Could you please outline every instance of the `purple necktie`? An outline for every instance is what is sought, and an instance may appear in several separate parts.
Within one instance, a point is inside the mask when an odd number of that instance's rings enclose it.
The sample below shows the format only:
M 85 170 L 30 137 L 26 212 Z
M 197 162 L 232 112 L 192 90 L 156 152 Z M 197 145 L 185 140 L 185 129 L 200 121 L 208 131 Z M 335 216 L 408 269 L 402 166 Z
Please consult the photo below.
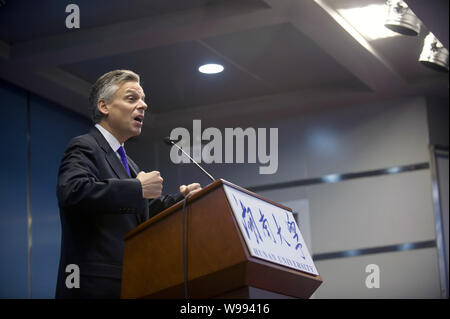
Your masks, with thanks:
M 130 178 L 131 176 L 129 168 L 125 151 L 123 147 L 121 145 L 117 151 L 119 153 L 122 163 L 126 170 L 129 176 Z

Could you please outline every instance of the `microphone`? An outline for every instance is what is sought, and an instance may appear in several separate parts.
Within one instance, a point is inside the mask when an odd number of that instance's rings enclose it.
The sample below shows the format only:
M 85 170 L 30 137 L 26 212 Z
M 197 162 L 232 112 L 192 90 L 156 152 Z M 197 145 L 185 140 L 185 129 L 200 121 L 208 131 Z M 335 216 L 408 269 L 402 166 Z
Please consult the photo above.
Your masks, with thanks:
M 170 146 L 175 146 L 180 150 L 195 164 L 214 182 L 215 180 L 215 178 L 211 175 L 204 169 L 188 154 L 181 148 L 176 144 L 176 143 L 180 141 L 181 140 L 173 140 L 169 138 L 171 137 L 164 137 L 164 142 Z

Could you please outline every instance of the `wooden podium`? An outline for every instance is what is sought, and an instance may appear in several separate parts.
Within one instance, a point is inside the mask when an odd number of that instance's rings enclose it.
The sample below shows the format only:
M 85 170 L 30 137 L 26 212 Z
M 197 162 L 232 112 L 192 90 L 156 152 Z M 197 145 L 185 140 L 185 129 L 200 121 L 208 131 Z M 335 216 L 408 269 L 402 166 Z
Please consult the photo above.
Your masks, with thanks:
M 223 180 L 217 180 L 188 199 L 183 210 L 184 201 L 179 202 L 145 222 L 125 235 L 125 241 L 121 298 L 185 298 L 184 271 L 186 264 L 188 298 L 309 298 L 322 282 L 321 277 L 277 264 L 252 256 L 249 251 L 224 190 L 224 184 L 289 211 L 292 210 Z M 183 234 L 186 234 L 185 249 L 186 263 L 183 262 Z M 184 225 L 182 216 L 187 216 Z

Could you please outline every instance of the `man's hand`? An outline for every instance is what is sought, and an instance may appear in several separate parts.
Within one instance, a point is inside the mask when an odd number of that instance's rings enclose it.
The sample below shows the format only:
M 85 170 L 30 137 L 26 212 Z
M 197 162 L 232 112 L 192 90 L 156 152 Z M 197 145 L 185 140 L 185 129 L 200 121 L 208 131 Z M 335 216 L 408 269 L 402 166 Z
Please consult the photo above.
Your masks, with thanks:
M 142 186 L 143 198 L 148 198 L 146 199 L 155 198 L 161 196 L 163 184 L 162 186 L 163 179 L 160 175 L 160 171 L 152 171 L 147 173 L 140 171 L 136 178 L 140 181 Z
M 182 185 L 179 187 L 180 191 L 181 194 L 186 197 L 187 196 L 189 195 L 190 196 L 196 193 L 202 189 L 199 183 L 193 183 L 186 186 L 187 185 Z

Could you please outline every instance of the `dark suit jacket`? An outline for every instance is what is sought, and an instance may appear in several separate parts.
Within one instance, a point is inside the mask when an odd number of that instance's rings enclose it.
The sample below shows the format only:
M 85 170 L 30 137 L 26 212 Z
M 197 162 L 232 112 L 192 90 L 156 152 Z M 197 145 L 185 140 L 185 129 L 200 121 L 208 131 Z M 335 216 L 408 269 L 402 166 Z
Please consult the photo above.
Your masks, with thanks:
M 62 229 L 61 252 L 56 294 L 56 298 L 80 298 L 97 297 L 110 298 L 119 297 L 124 244 L 123 235 L 139 224 L 183 198 L 181 194 L 164 196 L 151 200 L 143 199 L 141 184 L 135 177 L 139 171 L 138 166 L 128 157 L 128 161 L 132 177 L 129 177 L 122 163 L 98 129 L 94 127 L 88 134 L 76 137 L 70 141 L 64 153 L 59 170 L 57 188 L 57 193 Z M 69 264 L 77 264 L 81 273 L 80 288 L 67 289 L 65 282 L 70 273 L 64 272 Z

